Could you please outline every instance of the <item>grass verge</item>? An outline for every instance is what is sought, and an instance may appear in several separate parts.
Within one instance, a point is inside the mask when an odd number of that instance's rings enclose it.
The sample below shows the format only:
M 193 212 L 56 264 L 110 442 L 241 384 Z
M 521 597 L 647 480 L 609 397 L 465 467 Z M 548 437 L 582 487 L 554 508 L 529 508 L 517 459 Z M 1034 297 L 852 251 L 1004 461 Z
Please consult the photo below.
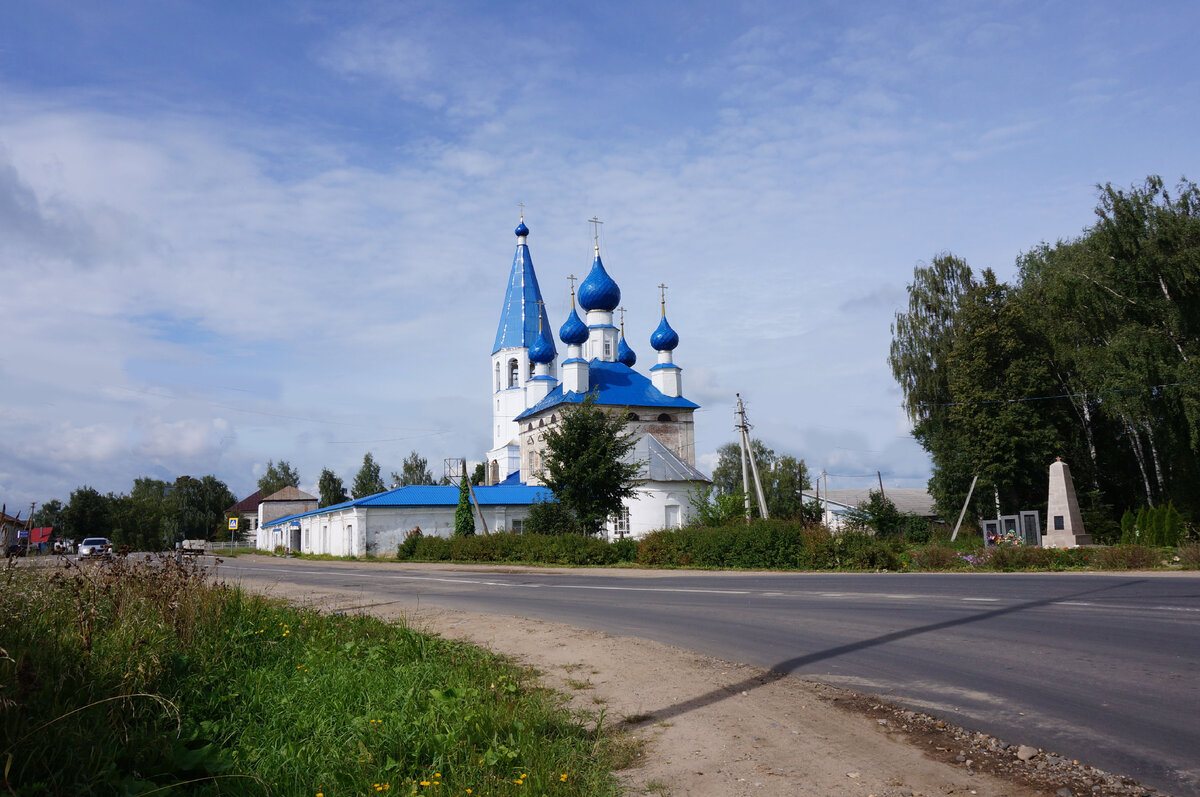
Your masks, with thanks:
M 13 794 L 105 794 L 340 795 L 378 793 L 458 795 L 562 794 L 599 795 L 618 793 L 610 771 L 617 762 L 608 734 L 565 712 L 558 697 L 533 685 L 527 673 L 485 651 L 359 615 L 323 615 L 211 583 L 198 562 L 144 557 L 60 568 L 10 565 L 0 578 L 0 765 L 4 788 Z

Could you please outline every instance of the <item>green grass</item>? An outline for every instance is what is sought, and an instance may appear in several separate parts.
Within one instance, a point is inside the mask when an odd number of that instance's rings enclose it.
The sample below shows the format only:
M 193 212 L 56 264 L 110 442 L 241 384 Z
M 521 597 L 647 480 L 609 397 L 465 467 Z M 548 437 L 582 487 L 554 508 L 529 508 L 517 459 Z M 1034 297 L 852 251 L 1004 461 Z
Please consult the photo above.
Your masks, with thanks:
M 84 568 L 10 567 L 0 576 L 0 759 L 4 788 L 13 794 L 102 794 L 343 795 L 372 793 L 462 795 L 554 794 L 575 795 L 616 794 L 611 771 L 622 757 L 619 739 L 562 710 L 561 698 L 536 687 L 529 674 L 482 650 L 359 615 L 323 615 L 209 583 L 199 564 L 162 559 L 90 564 Z

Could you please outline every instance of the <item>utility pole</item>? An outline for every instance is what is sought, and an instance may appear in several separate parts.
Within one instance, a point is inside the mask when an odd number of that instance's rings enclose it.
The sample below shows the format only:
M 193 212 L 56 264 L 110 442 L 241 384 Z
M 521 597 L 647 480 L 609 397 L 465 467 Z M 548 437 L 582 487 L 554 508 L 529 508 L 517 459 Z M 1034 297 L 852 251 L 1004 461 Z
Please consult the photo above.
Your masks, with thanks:
M 484 535 L 489 534 L 487 525 L 482 508 L 479 503 L 474 491 L 474 487 L 471 483 L 471 479 L 466 475 L 467 464 L 465 458 L 462 458 L 462 478 L 466 478 L 469 492 L 471 500 L 474 504 L 482 525 Z
M 766 520 L 769 515 L 761 483 L 760 476 L 751 445 L 749 432 L 751 425 L 747 422 L 743 403 L 738 392 L 736 413 L 737 421 L 736 427 L 740 430 L 744 490 L 746 495 L 745 503 L 746 521 L 750 520 L 750 504 L 747 468 L 747 461 L 753 474 L 755 490 L 761 517 Z

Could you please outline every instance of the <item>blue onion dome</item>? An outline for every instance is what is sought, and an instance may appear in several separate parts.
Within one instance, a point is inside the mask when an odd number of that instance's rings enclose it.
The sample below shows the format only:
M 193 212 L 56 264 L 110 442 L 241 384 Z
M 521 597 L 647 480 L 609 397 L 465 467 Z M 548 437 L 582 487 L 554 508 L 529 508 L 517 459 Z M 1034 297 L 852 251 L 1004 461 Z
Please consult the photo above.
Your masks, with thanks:
M 627 343 L 623 336 L 619 342 L 617 352 L 617 361 L 620 363 L 629 367 L 633 367 L 637 360 L 636 354 Z
M 544 329 L 539 329 L 538 335 L 532 346 L 529 349 L 528 355 L 530 361 L 536 364 L 547 364 L 551 362 L 556 355 L 556 351 L 552 342 Z
M 525 224 L 522 218 L 519 224 L 515 229 L 515 235 L 519 237 L 528 236 L 529 232 L 528 228 Z
M 660 323 L 650 339 L 650 346 L 657 351 L 672 351 L 679 345 L 679 336 L 670 325 L 664 315 L 661 319 Z
M 597 310 L 612 312 L 620 302 L 621 293 L 619 287 L 606 271 L 597 250 L 591 270 L 589 274 L 580 286 L 578 294 L 579 303 L 586 311 Z
M 589 331 L 587 327 L 580 318 L 576 310 L 572 308 L 570 315 L 560 329 L 559 336 L 563 343 L 570 345 L 581 345 L 587 341 L 589 336 Z

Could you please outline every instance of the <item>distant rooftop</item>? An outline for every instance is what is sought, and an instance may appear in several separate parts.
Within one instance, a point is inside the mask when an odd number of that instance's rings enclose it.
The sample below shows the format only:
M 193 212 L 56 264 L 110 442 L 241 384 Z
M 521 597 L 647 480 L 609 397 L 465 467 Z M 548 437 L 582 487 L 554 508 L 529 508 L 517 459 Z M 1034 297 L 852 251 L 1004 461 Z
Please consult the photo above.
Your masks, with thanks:
M 304 492 L 293 486 L 289 485 L 261 500 L 262 502 L 275 501 L 313 501 L 318 500 L 317 497 Z

